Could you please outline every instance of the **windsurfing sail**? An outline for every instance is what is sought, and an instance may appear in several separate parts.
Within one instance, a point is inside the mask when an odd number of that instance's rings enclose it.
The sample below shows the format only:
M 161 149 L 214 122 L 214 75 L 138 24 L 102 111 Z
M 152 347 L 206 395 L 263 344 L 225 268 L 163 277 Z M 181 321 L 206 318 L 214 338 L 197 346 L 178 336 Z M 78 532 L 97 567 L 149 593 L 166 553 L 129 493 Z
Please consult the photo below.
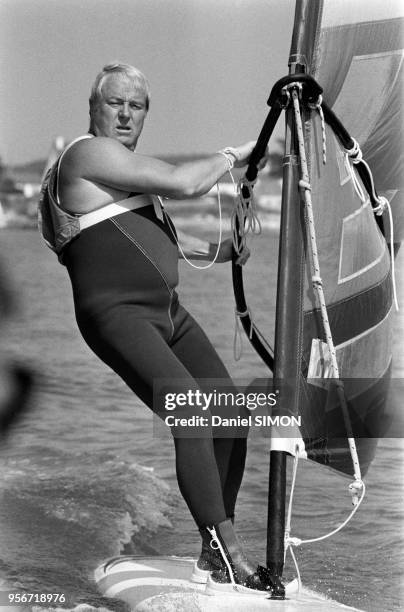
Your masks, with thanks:
M 383 3 L 378 0 L 297 0 L 289 66 L 289 75 L 276 84 L 269 99 L 272 115 L 285 107 L 286 123 L 274 356 L 273 360 L 274 384 L 280 391 L 277 407 L 279 414 L 301 417 L 300 431 L 308 457 L 343 474 L 355 476 L 355 482 L 360 483 L 373 458 L 378 438 L 386 433 L 389 417 L 386 401 L 391 373 L 392 355 L 391 323 L 393 308 L 391 258 L 386 238 L 391 235 L 392 225 L 384 212 L 383 221 L 374 214 L 382 212 L 387 197 L 393 210 L 395 243 L 403 237 L 402 179 L 404 175 L 402 142 L 403 42 L 403 4 L 398 0 Z M 273 439 L 271 449 L 267 565 L 273 575 L 282 576 L 284 558 L 286 452 L 289 446 Z M 253 153 L 243 190 L 247 192 L 254 175 L 255 155 Z M 257 143 L 257 159 L 264 150 L 268 134 L 262 132 Z M 362 160 L 362 156 L 370 165 L 374 179 Z
M 372 458 L 378 437 L 384 434 L 388 421 L 385 404 L 391 368 L 392 350 L 391 336 L 392 298 L 391 260 L 387 244 L 376 222 L 369 197 L 334 127 L 322 124 L 320 113 L 313 108 L 304 109 L 304 137 L 308 160 L 314 220 L 323 288 L 341 378 L 345 381 L 352 433 L 356 439 L 363 476 Z M 358 142 L 364 158 L 370 164 L 377 192 L 389 199 L 393 207 L 395 241 L 399 241 L 403 227 L 402 181 L 404 166 L 402 129 L 403 55 L 403 6 L 401 2 L 330 0 L 315 3 L 303 0 L 296 3 L 295 24 L 289 61 L 291 70 L 312 75 L 322 88 L 324 101 L 336 114 L 349 134 Z M 352 474 L 352 466 L 346 442 L 347 433 L 338 398 L 322 386 L 322 380 L 329 376 L 330 361 L 318 299 L 312 285 L 311 261 L 307 230 L 301 227 L 299 239 L 305 243 L 302 304 L 303 320 L 301 331 L 301 350 L 296 409 L 303 415 L 302 433 L 309 457 L 347 474 Z M 302 202 L 296 185 L 290 197 Z M 326 163 L 322 163 L 324 144 L 326 151 Z M 390 233 L 390 225 L 385 218 L 386 233 Z M 297 301 L 292 289 L 291 301 Z

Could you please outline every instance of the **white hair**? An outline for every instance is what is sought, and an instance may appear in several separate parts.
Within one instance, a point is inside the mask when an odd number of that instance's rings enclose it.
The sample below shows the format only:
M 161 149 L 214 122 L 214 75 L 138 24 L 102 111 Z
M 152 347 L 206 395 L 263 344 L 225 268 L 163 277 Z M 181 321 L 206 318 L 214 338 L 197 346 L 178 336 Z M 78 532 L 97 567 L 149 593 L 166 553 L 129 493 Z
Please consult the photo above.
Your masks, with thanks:
M 136 85 L 136 87 L 146 96 L 146 110 L 148 110 L 150 101 L 150 91 L 148 82 L 143 73 L 132 65 L 117 62 L 105 65 L 102 70 L 98 73 L 92 86 L 89 100 L 90 110 L 90 117 L 93 110 L 98 103 L 102 95 L 101 88 L 106 77 L 112 74 L 122 74 Z

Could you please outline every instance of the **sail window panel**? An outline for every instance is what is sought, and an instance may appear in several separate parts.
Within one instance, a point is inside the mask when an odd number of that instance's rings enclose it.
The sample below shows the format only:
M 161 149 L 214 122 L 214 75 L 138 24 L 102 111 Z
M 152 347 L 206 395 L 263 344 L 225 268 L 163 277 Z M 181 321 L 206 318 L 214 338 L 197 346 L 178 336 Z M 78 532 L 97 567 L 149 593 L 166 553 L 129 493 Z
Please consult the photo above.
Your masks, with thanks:
M 363 206 L 352 214 L 344 218 L 342 224 L 342 230 L 340 254 L 338 284 L 343 283 L 351 280 L 363 274 L 376 265 L 382 260 L 386 248 L 386 244 L 375 222 L 369 199 Z
M 361 333 L 336 346 L 336 352 L 340 378 L 360 378 L 372 380 L 378 377 L 383 376 L 391 360 L 392 330 L 392 308 L 380 322 Z M 309 383 L 319 386 L 326 387 L 328 378 L 332 378 L 332 364 L 328 345 L 318 337 L 312 339 L 307 375 Z M 374 350 L 377 345 L 377 351 Z
M 350 101 L 349 121 L 345 115 L 341 117 L 348 130 L 355 132 L 355 118 L 357 114 L 358 105 L 365 107 L 369 98 L 375 95 L 375 90 L 380 91 L 380 85 L 376 82 L 379 77 L 379 72 L 372 74 L 372 63 L 360 62 L 364 74 L 360 75 L 360 82 L 355 82 L 352 78 L 347 84 L 346 79 L 348 73 L 355 58 L 375 58 L 392 56 L 391 69 L 398 71 L 400 63 L 400 56 L 403 45 L 403 20 L 398 18 L 379 21 L 344 25 L 322 29 L 317 44 L 311 73 L 323 87 L 325 100 L 337 112 L 334 107 L 336 99 L 341 95 Z M 390 82 L 394 83 L 394 76 Z
M 392 340 L 392 308 L 379 323 L 360 334 L 336 346 L 337 359 L 341 378 L 361 378 L 371 380 L 383 376 L 392 358 L 391 352 Z
M 379 122 L 379 118 L 384 109 L 385 103 L 390 97 L 402 63 L 402 50 L 392 52 L 357 56 L 353 58 L 345 79 L 344 85 L 337 98 L 334 107 L 334 111 L 339 117 L 343 117 L 345 126 L 355 137 L 361 145 L 365 143 L 376 126 Z M 357 104 L 352 105 L 352 92 L 358 92 L 355 97 Z M 360 106 L 360 112 L 357 111 Z

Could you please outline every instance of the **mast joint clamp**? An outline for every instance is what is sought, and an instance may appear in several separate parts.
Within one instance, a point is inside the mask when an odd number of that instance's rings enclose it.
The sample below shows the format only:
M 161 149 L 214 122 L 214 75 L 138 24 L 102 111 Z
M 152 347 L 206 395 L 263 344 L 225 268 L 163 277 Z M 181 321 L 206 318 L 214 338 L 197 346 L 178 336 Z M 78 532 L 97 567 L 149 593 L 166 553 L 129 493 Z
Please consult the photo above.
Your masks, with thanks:
M 288 106 L 290 99 L 290 89 L 298 89 L 299 98 L 302 102 L 311 104 L 316 103 L 323 90 L 321 86 L 317 83 L 313 77 L 307 74 L 292 74 L 284 77 L 277 81 L 273 87 L 267 102 L 270 107 L 274 106 L 277 102 L 283 109 Z

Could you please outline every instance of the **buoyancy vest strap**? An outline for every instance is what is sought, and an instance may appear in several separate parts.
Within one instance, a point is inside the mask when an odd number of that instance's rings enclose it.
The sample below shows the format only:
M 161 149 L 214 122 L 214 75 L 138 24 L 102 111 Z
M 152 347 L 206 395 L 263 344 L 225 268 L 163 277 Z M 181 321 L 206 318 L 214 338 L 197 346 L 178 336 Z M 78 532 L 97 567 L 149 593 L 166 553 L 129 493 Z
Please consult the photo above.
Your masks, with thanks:
M 161 197 L 153 195 L 148 196 L 143 194 L 139 195 L 130 197 L 124 200 L 106 205 L 98 209 L 82 215 L 77 215 L 79 220 L 80 230 L 85 229 L 102 221 L 127 211 L 143 207 L 152 204 L 154 208 L 157 218 L 163 221 L 163 207 Z M 59 174 L 61 162 L 66 152 L 76 143 L 81 140 L 95 137 L 91 134 L 85 134 L 73 140 L 64 150 L 59 158 L 57 168 L 56 194 L 57 202 L 60 207 L 59 190 Z
M 60 206 L 59 189 L 59 175 L 61 162 L 63 158 L 66 153 L 73 145 L 81 140 L 95 137 L 91 134 L 85 134 L 75 139 L 66 146 L 59 158 L 57 165 L 57 169 L 56 192 L 56 196 L 57 202 Z
M 78 218 L 81 231 L 104 220 L 115 216 L 127 211 L 136 209 L 153 204 L 156 215 L 161 221 L 163 219 L 161 202 L 157 196 L 148 196 L 143 194 L 141 195 L 133 196 L 118 202 L 106 205 L 98 209 L 82 215 Z

